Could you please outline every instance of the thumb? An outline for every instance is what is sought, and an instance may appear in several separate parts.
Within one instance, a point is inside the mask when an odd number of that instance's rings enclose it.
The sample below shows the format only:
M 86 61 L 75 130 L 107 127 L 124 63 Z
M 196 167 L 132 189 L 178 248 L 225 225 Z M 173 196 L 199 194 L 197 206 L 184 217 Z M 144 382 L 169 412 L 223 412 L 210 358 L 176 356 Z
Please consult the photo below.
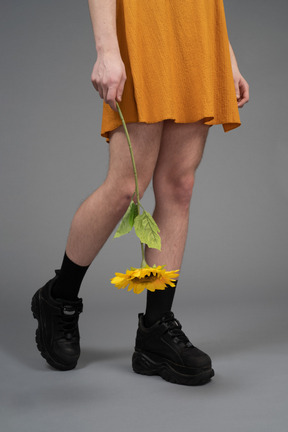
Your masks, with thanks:
M 236 82 L 235 85 L 236 97 L 238 101 L 241 97 L 240 90 L 239 82 Z

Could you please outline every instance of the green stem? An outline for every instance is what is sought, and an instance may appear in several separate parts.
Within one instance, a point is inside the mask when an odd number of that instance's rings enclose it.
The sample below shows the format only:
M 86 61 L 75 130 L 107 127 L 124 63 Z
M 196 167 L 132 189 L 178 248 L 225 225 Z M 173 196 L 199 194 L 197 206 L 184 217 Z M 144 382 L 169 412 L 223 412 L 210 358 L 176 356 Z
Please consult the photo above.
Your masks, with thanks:
M 135 161 L 131 143 L 130 138 L 125 121 L 121 110 L 118 103 L 116 101 L 116 106 L 120 116 L 124 129 L 128 144 L 132 161 L 134 176 L 135 180 L 136 192 L 137 202 L 137 206 L 138 216 L 139 214 L 140 198 L 139 194 L 138 179 Z
M 145 247 L 143 243 L 141 243 L 141 249 L 142 257 L 141 268 L 145 268 L 143 267 L 147 266 L 147 263 L 145 259 Z
M 128 144 L 132 162 L 133 170 L 134 174 L 135 182 L 137 204 L 137 213 L 139 216 L 140 212 L 140 206 L 143 208 L 140 203 L 140 199 L 138 183 L 138 179 L 136 165 L 135 161 L 132 147 L 129 134 L 127 128 L 122 112 L 118 103 L 116 101 L 116 106 L 123 125 Z M 141 251 L 142 257 L 141 268 L 145 267 L 147 264 L 145 258 L 145 251 L 144 244 L 140 241 L 141 247 Z

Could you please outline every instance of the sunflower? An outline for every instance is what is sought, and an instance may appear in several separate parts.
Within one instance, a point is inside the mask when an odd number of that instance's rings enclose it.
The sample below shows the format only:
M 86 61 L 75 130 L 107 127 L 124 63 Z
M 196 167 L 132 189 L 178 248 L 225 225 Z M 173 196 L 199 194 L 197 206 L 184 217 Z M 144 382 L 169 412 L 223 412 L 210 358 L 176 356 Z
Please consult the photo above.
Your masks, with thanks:
M 179 275 L 179 270 L 166 271 L 164 266 L 152 267 L 148 266 L 145 260 L 145 244 L 150 248 L 161 250 L 161 239 L 159 235 L 160 230 L 152 216 L 144 209 L 140 202 L 137 171 L 131 143 L 127 127 L 120 108 L 116 101 L 116 105 L 124 128 L 131 157 L 135 181 L 135 192 L 132 198 L 129 206 L 121 221 L 120 225 L 114 237 L 119 237 L 130 232 L 134 226 L 136 234 L 140 241 L 142 257 L 141 268 L 131 268 L 124 273 L 115 273 L 115 277 L 111 278 L 111 283 L 115 285 L 119 290 L 127 287 L 129 291 L 133 290 L 138 295 L 146 289 L 152 292 L 156 290 L 164 290 L 168 286 L 175 287 L 175 282 Z M 140 209 L 144 211 L 140 215 Z M 136 196 L 136 203 L 134 201 Z
M 133 290 L 135 294 L 140 294 L 145 288 L 150 291 L 154 292 L 156 290 L 163 290 L 168 286 L 174 287 L 175 278 L 178 278 L 178 270 L 168 271 L 165 270 L 165 266 L 151 267 L 147 265 L 147 266 L 138 269 L 132 268 L 124 273 L 115 273 L 115 277 L 111 279 L 111 283 L 115 285 L 118 289 L 122 289 L 128 287 L 128 291 Z

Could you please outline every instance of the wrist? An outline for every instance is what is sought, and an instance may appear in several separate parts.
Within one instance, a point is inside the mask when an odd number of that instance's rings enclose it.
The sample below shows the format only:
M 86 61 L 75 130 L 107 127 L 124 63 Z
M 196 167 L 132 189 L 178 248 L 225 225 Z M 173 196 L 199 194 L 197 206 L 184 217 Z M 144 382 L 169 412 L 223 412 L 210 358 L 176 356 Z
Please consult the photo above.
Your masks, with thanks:
M 102 36 L 96 39 L 95 42 L 96 50 L 98 54 L 102 54 L 114 52 L 119 53 L 119 46 L 118 41 L 116 36 L 112 35 L 105 35 L 107 36 Z
M 238 66 L 237 62 L 236 57 L 233 50 L 231 45 L 229 41 L 229 47 L 230 59 L 232 67 L 232 69 L 238 69 Z

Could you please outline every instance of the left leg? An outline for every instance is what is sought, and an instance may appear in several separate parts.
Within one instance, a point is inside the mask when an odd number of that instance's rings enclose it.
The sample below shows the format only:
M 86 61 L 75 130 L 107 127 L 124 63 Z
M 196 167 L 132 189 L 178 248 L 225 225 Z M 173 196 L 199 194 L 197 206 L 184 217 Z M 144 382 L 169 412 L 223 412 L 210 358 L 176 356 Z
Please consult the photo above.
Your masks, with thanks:
M 195 172 L 201 161 L 209 128 L 210 127 L 200 122 L 189 124 L 176 124 L 172 121 L 166 121 L 164 125 L 160 150 L 156 167 L 154 172 L 153 183 L 156 203 L 154 217 L 160 229 L 160 233 L 162 246 L 161 251 L 146 248 L 146 260 L 149 265 L 166 265 L 167 270 L 180 270 L 187 236 L 190 204 L 195 177 Z M 165 291 L 147 292 L 147 300 L 145 318 L 146 325 L 150 326 L 155 322 L 166 312 L 171 310 L 175 292 L 175 288 L 169 287 Z
M 147 248 L 146 253 L 146 260 L 149 265 L 166 265 L 167 270 L 173 270 L 180 269 L 184 251 L 188 227 L 189 211 L 195 177 L 195 172 L 201 161 L 209 128 L 210 127 L 200 122 L 189 124 L 178 124 L 170 121 L 165 121 L 163 130 L 160 150 L 153 178 L 153 184 L 156 204 L 153 216 L 160 229 L 160 233 L 162 246 L 161 251 Z
M 171 121 L 166 121 L 164 125 L 159 155 L 154 173 L 153 182 L 156 203 L 154 217 L 160 229 L 160 233 L 162 246 L 161 251 L 147 248 L 146 253 L 146 260 L 149 265 L 166 265 L 167 270 L 173 270 L 180 269 L 187 235 L 190 203 L 196 170 L 202 158 L 209 127 L 200 122 L 192 124 L 176 124 Z M 183 331 L 180 323 L 175 318 L 171 310 L 175 288 L 168 287 L 163 291 L 147 292 L 147 302 L 145 315 L 139 313 L 139 324 L 137 332 L 135 350 L 133 356 L 132 365 L 135 372 L 146 375 L 159 375 L 167 381 L 188 385 L 195 385 L 207 383 L 214 374 L 210 357 L 204 352 L 193 346 Z

